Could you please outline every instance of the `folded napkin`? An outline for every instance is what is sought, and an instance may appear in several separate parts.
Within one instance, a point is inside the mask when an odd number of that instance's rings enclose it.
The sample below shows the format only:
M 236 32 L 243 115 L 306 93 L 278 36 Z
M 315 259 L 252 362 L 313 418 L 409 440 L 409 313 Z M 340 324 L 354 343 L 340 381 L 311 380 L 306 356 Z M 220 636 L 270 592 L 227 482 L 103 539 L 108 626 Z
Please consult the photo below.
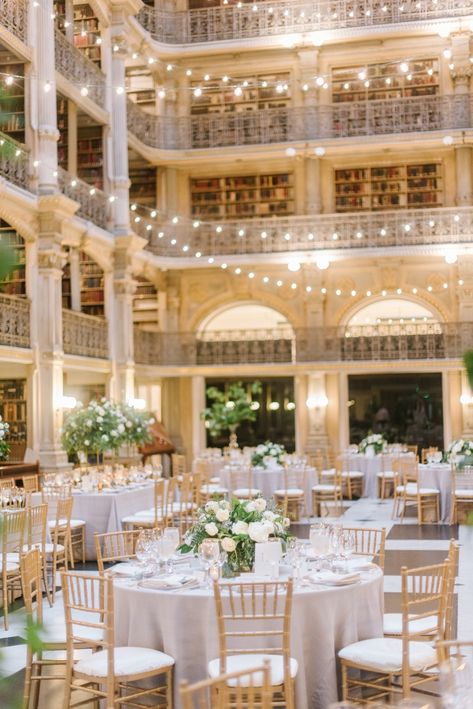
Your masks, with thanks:
M 348 572 L 357 572 L 370 570 L 376 568 L 376 564 L 373 564 L 370 558 L 361 556 L 359 557 L 355 557 L 346 561 L 346 567 Z
M 114 576 L 130 577 L 134 576 L 138 573 L 139 569 L 137 565 L 129 562 L 122 562 L 108 569 L 106 572 Z
M 198 582 L 196 578 L 192 576 L 179 575 L 175 574 L 171 574 L 166 576 L 143 580 L 139 584 L 140 587 L 148 589 L 163 590 L 168 590 L 180 588 L 187 588 L 197 586 Z
M 343 586 L 353 584 L 360 580 L 360 573 L 355 573 L 339 574 L 329 571 L 322 571 L 319 573 L 309 576 L 309 579 L 314 583 L 333 586 Z

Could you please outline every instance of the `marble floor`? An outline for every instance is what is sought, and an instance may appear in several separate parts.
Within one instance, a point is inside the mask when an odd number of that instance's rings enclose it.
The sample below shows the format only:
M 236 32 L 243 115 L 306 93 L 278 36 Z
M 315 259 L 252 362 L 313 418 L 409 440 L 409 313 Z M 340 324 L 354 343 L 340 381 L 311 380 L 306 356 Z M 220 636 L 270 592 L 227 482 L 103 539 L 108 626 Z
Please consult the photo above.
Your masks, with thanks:
M 387 535 L 385 565 L 385 611 L 390 612 L 400 611 L 400 570 L 402 566 L 413 567 L 441 562 L 445 559 L 450 539 L 458 539 L 460 546 L 459 568 L 455 591 L 455 603 L 457 627 L 457 636 L 462 639 L 473 639 L 473 526 L 452 526 L 440 524 L 426 524 L 419 526 L 414 518 L 407 517 L 402 524 L 392 520 L 392 501 L 363 498 L 347 506 L 342 519 L 348 526 L 385 527 Z M 19 689 L 21 695 L 25 657 L 25 645 L 20 635 L 25 626 L 25 613 L 19 601 L 10 616 L 10 626 L 8 631 L 3 630 L 2 620 L 0 630 L 0 708 L 7 707 L 7 695 Z M 40 701 L 40 709 L 55 709 L 61 707 L 61 692 L 59 686 Z M 53 620 L 62 610 L 61 592 L 58 591 L 56 605 L 52 609 L 45 603 L 44 608 L 45 624 Z M 309 536 L 308 520 L 294 528 L 295 533 L 302 538 Z M 91 562 L 83 566 L 77 565 L 77 570 L 96 571 L 96 564 Z M 59 681 L 49 684 L 60 685 Z

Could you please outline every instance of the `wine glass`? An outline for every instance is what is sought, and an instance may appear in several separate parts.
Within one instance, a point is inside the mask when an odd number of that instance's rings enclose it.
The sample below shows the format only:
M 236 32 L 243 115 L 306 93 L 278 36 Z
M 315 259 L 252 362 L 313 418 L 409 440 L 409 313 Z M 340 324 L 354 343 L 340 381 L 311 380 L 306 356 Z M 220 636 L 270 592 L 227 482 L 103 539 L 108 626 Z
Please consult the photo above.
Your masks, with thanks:
M 470 658 L 458 655 L 454 655 L 446 662 L 440 664 L 439 671 L 440 687 L 444 705 L 446 709 L 455 709 L 460 706 L 470 709 L 473 707 L 473 699 L 470 698 L 473 679 L 473 671 Z
M 309 541 L 316 559 L 317 565 L 316 571 L 320 571 L 322 561 L 326 556 L 330 549 L 330 537 L 328 527 L 323 523 L 315 523 L 310 526 L 310 530 Z
M 144 575 L 147 567 L 151 561 L 152 555 L 151 543 L 152 539 L 150 533 L 153 530 L 148 530 L 142 529 L 137 540 L 135 548 L 135 555 L 141 569 L 141 574 Z
M 180 533 L 179 528 L 175 527 L 168 527 L 163 530 L 161 541 L 161 546 L 163 546 L 163 542 L 166 550 L 167 551 L 171 550 L 171 552 L 167 558 L 167 569 L 168 573 L 173 573 L 173 562 L 172 558 L 175 552 L 179 545 L 180 541 Z
M 211 566 L 217 563 L 220 555 L 220 545 L 218 540 L 210 539 L 205 539 L 201 544 L 198 551 L 198 556 L 206 572 L 206 582 L 208 587 L 211 587 L 211 581 L 209 573 Z
M 340 555 L 345 562 L 345 570 L 348 571 L 348 560 L 351 556 L 356 547 L 355 535 L 353 531 L 344 531 L 340 538 Z

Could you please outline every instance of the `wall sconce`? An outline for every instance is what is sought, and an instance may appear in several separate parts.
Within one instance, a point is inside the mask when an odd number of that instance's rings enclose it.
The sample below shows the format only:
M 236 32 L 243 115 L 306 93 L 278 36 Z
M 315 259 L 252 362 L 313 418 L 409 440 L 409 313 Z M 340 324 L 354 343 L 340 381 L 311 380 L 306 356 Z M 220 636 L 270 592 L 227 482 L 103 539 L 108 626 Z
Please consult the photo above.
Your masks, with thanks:
M 72 409 L 76 408 L 77 402 L 76 398 L 72 396 L 66 396 L 62 395 L 61 400 L 60 408 L 68 410 L 72 410 Z
M 472 405 L 473 403 L 473 395 L 463 394 L 460 397 L 460 403 L 463 405 Z
M 317 396 L 310 396 L 306 401 L 306 405 L 309 410 L 320 409 L 326 408 L 329 402 L 326 395 L 319 395 Z

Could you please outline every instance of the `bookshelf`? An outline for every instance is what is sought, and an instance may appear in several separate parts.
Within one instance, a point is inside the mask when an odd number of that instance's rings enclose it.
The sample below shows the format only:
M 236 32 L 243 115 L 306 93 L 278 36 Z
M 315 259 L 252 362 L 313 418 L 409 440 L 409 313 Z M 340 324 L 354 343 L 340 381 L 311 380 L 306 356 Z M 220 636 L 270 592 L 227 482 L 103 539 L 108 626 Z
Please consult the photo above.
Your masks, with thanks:
M 154 284 L 148 281 L 139 275 L 135 279 L 137 286 L 133 299 L 133 320 L 134 324 L 145 330 L 157 330 L 159 317 L 158 314 L 158 293 Z
M 78 127 L 77 136 L 77 173 L 79 177 L 89 184 L 94 185 L 96 188 L 103 189 L 103 139 L 102 126 L 98 125 L 84 125 Z
M 26 297 L 26 256 L 24 240 L 15 229 L 11 227 L 4 221 L 0 219 L 0 240 L 2 244 L 6 244 L 14 248 L 17 258 L 15 266 L 11 273 L 0 284 L 0 292 L 5 294 Z
M 228 86 L 221 78 L 204 82 L 191 82 L 191 89 L 202 88 L 202 95 L 197 98 L 191 90 L 191 113 L 195 115 L 212 113 L 241 112 L 285 107 L 289 105 L 290 101 L 289 73 L 281 73 L 277 74 L 259 74 L 251 76 L 232 77 L 232 86 Z M 241 96 L 234 96 L 235 83 L 240 87 L 242 91 Z M 281 87 L 279 92 L 277 86 Z
M 274 174 L 265 174 L 191 179 L 191 204 L 192 216 L 204 219 L 228 219 L 292 215 L 294 212 L 294 190 L 292 173 L 278 173 Z
M 22 379 L 0 379 L 0 414 L 4 420 L 9 424 L 9 435 L 7 440 L 11 448 L 10 458 L 18 458 L 22 460 L 26 448 L 27 434 L 27 412 L 26 389 L 26 380 Z
M 335 212 L 374 210 L 387 210 L 399 208 L 424 208 L 442 206 L 442 174 L 441 163 L 432 162 L 421 164 L 397 165 L 340 169 L 335 170 Z
M 4 51 L 0 51 L 0 72 L 2 75 L 2 79 L 0 87 L 0 130 L 9 135 L 18 142 L 25 143 L 25 96 L 24 73 L 24 64 L 18 61 L 11 55 Z M 6 80 L 10 75 L 12 82 L 8 84 Z
M 156 105 L 156 95 L 154 79 L 150 71 L 144 67 L 135 67 L 126 67 L 126 89 L 128 97 L 134 102 L 141 105 L 144 108 L 154 109 Z
M 88 4 L 81 4 L 79 5 L 74 5 L 74 45 L 78 48 L 91 60 L 100 66 L 101 62 L 100 29 L 99 20 L 91 6 Z
M 100 316 L 104 316 L 104 275 L 103 271 L 97 263 L 88 255 L 84 251 L 79 251 L 80 269 L 80 282 L 81 304 L 81 311 L 87 314 Z
M 389 99 L 433 95 L 439 93 L 439 68 L 437 59 L 420 59 L 413 61 L 407 62 L 405 67 L 402 62 L 396 62 L 337 68 L 332 68 L 332 99 L 333 103 L 373 100 Z
M 57 146 L 58 154 L 58 162 L 60 167 L 66 170 L 68 169 L 68 100 L 57 94 L 57 125 L 59 133 L 59 137 Z
M 130 201 L 149 206 L 153 209 L 156 205 L 156 167 L 134 166 L 131 162 L 129 168 L 130 190 Z

